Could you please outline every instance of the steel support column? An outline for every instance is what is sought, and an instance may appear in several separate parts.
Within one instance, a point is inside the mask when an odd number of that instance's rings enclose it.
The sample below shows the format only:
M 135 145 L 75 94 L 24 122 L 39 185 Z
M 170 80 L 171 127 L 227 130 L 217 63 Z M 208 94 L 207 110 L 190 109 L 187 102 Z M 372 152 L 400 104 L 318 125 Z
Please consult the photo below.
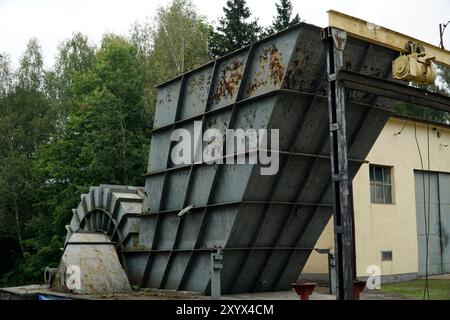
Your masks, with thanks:
M 328 54 L 327 59 L 329 90 L 328 100 L 329 110 L 330 134 L 331 176 L 332 182 L 334 226 L 336 261 L 336 268 L 338 284 L 337 287 L 337 299 L 344 300 L 350 300 L 354 299 L 354 291 L 353 287 L 354 275 L 354 246 L 353 239 L 349 183 L 348 172 L 348 164 L 345 110 L 345 88 L 343 83 L 339 81 L 339 72 L 344 65 L 344 51 L 347 39 L 347 35 L 345 31 L 335 28 L 327 28 L 322 31 L 322 35 L 327 45 Z
M 216 300 L 220 299 L 221 295 L 221 276 L 220 272 L 223 267 L 222 263 L 223 257 L 222 249 L 218 248 L 216 251 L 211 253 L 211 299 Z

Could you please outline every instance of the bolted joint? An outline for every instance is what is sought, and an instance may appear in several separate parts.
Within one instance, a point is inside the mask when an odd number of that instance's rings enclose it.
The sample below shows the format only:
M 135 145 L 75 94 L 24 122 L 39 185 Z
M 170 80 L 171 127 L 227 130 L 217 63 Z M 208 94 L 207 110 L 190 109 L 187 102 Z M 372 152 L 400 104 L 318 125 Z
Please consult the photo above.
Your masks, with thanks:
M 339 130 L 339 124 L 337 123 L 333 123 L 331 124 L 330 125 L 330 131 L 335 131 Z
M 335 81 L 337 80 L 337 76 L 336 73 L 334 73 L 328 76 L 328 81 L 330 82 Z
M 215 270 L 219 270 L 223 269 L 223 264 L 219 263 L 215 263 L 213 266 L 214 271 Z

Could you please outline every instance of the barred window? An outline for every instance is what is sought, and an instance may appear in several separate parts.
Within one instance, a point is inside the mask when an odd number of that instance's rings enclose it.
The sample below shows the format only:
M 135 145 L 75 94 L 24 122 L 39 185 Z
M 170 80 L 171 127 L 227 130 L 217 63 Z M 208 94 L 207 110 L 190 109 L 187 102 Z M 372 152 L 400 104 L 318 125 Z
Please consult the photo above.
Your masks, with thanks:
M 387 250 L 389 251 L 381 251 L 381 261 L 393 261 L 393 257 L 392 250 Z
M 391 204 L 392 202 L 392 194 L 391 171 L 391 167 L 383 166 L 371 165 L 369 166 L 370 176 L 370 194 L 372 203 Z

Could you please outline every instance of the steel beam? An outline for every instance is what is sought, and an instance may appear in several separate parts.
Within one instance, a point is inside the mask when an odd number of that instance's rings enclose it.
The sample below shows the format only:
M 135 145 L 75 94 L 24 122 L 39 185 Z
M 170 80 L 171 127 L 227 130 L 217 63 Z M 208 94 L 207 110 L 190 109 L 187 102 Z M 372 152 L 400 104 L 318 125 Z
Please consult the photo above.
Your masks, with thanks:
M 348 171 L 348 158 L 346 133 L 345 104 L 345 90 L 344 83 L 338 80 L 339 71 L 344 67 L 344 51 L 347 39 L 347 33 L 343 30 L 335 28 L 328 28 L 323 30 L 322 34 L 327 46 L 328 54 L 327 58 L 329 89 L 328 103 L 329 107 L 330 137 L 331 174 L 333 201 L 334 227 L 336 259 L 336 267 L 338 284 L 337 289 L 337 298 L 341 300 L 354 300 L 353 288 L 354 274 L 354 249 L 352 225 Z
M 289 151 L 279 150 L 277 151 L 273 150 L 269 150 L 269 151 L 277 153 L 281 156 L 286 156 L 286 158 L 296 157 L 315 160 L 320 159 L 330 159 L 330 156 L 316 152 L 317 153 L 305 153 Z M 147 177 L 161 175 L 168 173 L 187 170 L 190 169 L 190 175 L 192 171 L 192 167 L 199 167 L 205 164 L 200 162 L 199 162 L 186 165 L 181 165 L 161 170 L 154 171 L 146 173 L 145 176 Z M 233 157 L 247 155 L 252 151 L 246 151 L 244 152 L 235 153 L 223 156 L 217 159 L 221 159 L 223 163 L 226 163 L 226 159 Z M 350 163 L 351 162 L 368 163 L 368 161 L 363 159 L 349 158 Z M 262 150 L 266 151 L 266 150 L 261 148 L 258 150 Z M 290 159 L 286 159 L 287 162 Z
M 211 253 L 211 260 L 210 258 L 211 267 L 210 265 L 211 271 L 210 269 L 211 275 L 211 299 L 216 300 L 220 299 L 221 295 L 221 276 L 220 271 L 221 271 L 223 267 L 222 263 L 223 257 L 222 249 L 219 247 L 216 251 Z
M 372 23 L 332 10 L 328 11 L 329 17 L 329 26 L 345 30 L 350 36 L 391 49 L 402 53 L 406 53 L 409 47 L 407 43 L 412 42 L 420 44 L 424 47 L 427 54 L 436 58 L 436 62 L 450 67 L 450 52 L 433 45 L 414 38 Z
M 138 250 L 132 250 L 122 251 L 122 253 L 126 254 L 143 253 L 147 253 L 151 252 L 156 253 L 169 253 L 172 251 L 178 253 L 206 252 L 212 252 L 210 253 L 216 252 L 219 248 L 223 252 L 249 251 L 255 250 L 260 251 L 269 251 L 271 252 L 275 250 L 280 251 L 311 251 L 317 249 L 313 247 L 273 247 L 275 246 L 269 247 L 263 246 L 261 247 L 238 247 L 212 248 L 208 247 L 196 248 L 189 248 L 183 249 L 181 248 L 172 250 L 170 249 L 162 249 L 150 250 L 146 249 Z
M 396 81 L 388 80 L 349 71 L 341 70 L 338 75 L 338 78 L 346 88 L 369 93 L 380 96 L 423 106 L 448 112 L 450 112 L 450 97 L 445 96 L 440 94 L 431 92 L 427 90 L 405 85 Z

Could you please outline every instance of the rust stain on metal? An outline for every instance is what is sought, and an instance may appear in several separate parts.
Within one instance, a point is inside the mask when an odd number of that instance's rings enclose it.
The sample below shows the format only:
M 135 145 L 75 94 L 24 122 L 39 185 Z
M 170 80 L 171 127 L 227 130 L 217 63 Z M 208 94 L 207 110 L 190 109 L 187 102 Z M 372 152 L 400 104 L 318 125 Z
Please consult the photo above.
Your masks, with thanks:
M 168 108 L 170 107 L 170 103 L 172 100 L 172 88 L 170 87 L 168 87 L 166 91 L 165 97 L 160 98 L 158 101 L 158 105 L 162 105 L 166 104 L 167 109 Z
M 310 88 L 312 82 L 319 77 L 321 77 L 319 73 L 321 69 L 314 67 L 312 69 L 312 65 L 317 64 L 317 58 L 306 48 L 313 48 L 315 44 L 312 42 L 307 41 L 301 43 L 297 46 L 295 50 L 295 54 L 292 58 L 290 66 L 287 72 L 286 79 L 286 88 L 289 89 L 301 91 Z M 318 72 L 316 73 L 312 74 L 307 71 L 313 69 Z
M 189 95 L 193 94 L 202 95 L 204 90 L 205 86 L 208 86 L 211 80 L 211 75 L 208 76 L 208 77 L 204 74 L 200 74 L 199 76 L 195 76 L 191 78 L 188 80 L 187 89 L 186 93 Z
M 166 98 L 167 103 L 168 101 L 168 106 L 169 106 L 172 99 L 172 88 L 169 87 L 167 91 Z
M 281 54 L 275 44 L 274 44 L 269 47 L 263 50 L 259 57 L 259 69 L 255 76 L 255 79 L 249 82 L 247 86 L 247 93 L 250 95 L 259 88 L 266 85 L 269 83 L 276 85 L 282 82 L 283 76 L 286 68 Z M 267 75 L 266 69 L 270 70 L 269 71 L 269 77 L 265 78 Z
M 244 65 L 243 61 L 239 60 L 234 60 L 222 69 L 219 82 L 216 90 L 213 96 L 215 103 L 217 103 L 224 97 L 229 96 L 233 96 L 237 90 L 239 86 L 240 81 L 242 78 L 243 69 Z
M 186 95 L 198 97 L 194 100 L 193 104 L 199 104 L 204 105 L 206 101 L 207 95 L 207 88 L 209 88 L 211 81 L 213 75 L 203 73 L 198 75 L 190 77 L 187 82 L 186 91 Z
M 285 66 L 282 61 L 282 56 L 280 52 L 278 50 L 274 44 L 269 50 L 270 58 L 270 64 L 271 78 L 273 82 L 275 85 L 281 82 L 284 74 Z

